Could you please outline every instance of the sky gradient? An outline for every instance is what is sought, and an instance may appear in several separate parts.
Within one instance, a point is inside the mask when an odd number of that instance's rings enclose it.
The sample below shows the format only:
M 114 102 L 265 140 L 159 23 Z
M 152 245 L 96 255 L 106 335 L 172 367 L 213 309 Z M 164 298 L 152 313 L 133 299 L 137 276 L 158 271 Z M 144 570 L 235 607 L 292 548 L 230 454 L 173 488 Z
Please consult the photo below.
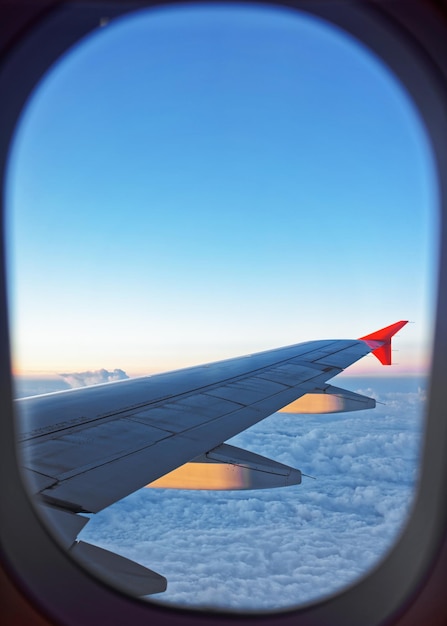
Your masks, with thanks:
M 115 20 L 84 39 L 54 66 L 31 97 L 17 130 L 9 161 L 6 217 L 13 369 L 19 374 L 52 374 L 52 378 L 15 377 L 17 396 L 181 367 L 314 339 L 359 337 L 400 320 L 412 320 L 394 340 L 396 366 L 384 369 L 371 354 L 356 364 L 332 383 L 378 399 L 376 410 L 345 414 L 303 416 L 275 414 L 231 440 L 233 444 L 296 467 L 317 479 L 304 478 L 301 485 L 284 489 L 232 493 L 140 490 L 91 518 L 80 538 L 123 554 L 167 576 L 170 585 L 160 601 L 185 605 L 249 609 L 283 608 L 341 590 L 379 562 L 403 528 L 417 482 L 426 379 L 404 374 L 425 374 L 430 355 L 437 259 L 437 190 L 430 148 L 420 118 L 405 92 L 383 64 L 354 39 L 322 21 L 287 9 L 225 4 L 153 9 Z
M 404 318 L 413 321 L 397 337 L 396 375 L 425 371 L 429 360 L 437 260 L 437 194 L 430 150 L 421 120 L 405 92 L 382 63 L 355 40 L 322 21 L 284 8 L 192 6 L 154 9 L 116 20 L 83 40 L 54 66 L 38 87 L 25 110 L 11 151 L 7 189 L 7 219 L 10 309 L 14 370 L 21 373 L 64 372 L 122 368 L 129 376 L 160 371 L 314 339 L 355 338 Z M 368 357 L 351 372 L 384 373 L 373 357 Z

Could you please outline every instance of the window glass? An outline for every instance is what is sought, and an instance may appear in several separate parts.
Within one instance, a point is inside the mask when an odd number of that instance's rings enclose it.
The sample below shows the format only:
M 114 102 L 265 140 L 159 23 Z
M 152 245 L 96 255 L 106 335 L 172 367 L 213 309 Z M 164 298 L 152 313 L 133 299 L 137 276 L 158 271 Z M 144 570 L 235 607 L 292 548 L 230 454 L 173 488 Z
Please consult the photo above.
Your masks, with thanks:
M 276 609 L 307 602 L 338 591 L 362 576 L 386 555 L 408 518 L 417 477 L 432 329 L 436 232 L 436 184 L 428 141 L 414 105 L 392 73 L 359 42 L 321 20 L 286 8 L 222 4 L 167 7 L 143 11 L 102 24 L 55 64 L 37 87 L 22 116 L 10 157 L 7 190 L 7 216 L 10 323 L 17 397 L 163 371 L 314 339 L 360 337 L 403 318 L 413 321 L 395 339 L 394 366 L 385 368 L 369 355 L 336 379 L 334 384 L 378 399 L 375 410 L 348 413 L 305 415 L 275 414 L 229 442 L 297 468 L 316 479 L 304 477 L 301 485 L 282 489 L 226 492 L 143 489 L 92 517 L 79 537 L 124 555 L 168 577 L 168 591 L 151 598 L 178 605 L 244 609 Z

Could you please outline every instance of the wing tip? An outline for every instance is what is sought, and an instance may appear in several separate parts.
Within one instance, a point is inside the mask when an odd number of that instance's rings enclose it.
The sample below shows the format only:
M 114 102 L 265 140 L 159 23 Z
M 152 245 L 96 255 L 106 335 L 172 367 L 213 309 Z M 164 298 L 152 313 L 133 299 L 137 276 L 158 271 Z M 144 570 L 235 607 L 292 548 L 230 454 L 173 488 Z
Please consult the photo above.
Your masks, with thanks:
M 360 338 L 359 339 L 365 342 L 372 350 L 372 354 L 384 365 L 392 365 L 391 350 L 391 338 L 408 323 L 408 320 L 402 320 L 397 322 Z

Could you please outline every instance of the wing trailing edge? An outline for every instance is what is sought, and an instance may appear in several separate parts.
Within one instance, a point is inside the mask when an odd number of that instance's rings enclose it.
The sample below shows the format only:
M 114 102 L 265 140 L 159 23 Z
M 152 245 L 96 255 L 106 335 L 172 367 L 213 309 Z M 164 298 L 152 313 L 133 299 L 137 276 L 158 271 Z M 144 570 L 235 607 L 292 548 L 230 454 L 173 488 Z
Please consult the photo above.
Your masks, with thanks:
M 360 338 L 359 339 L 365 342 L 372 350 L 372 352 L 383 365 L 392 365 L 391 350 L 391 339 L 400 329 L 408 323 L 408 321 L 400 321 Z
M 281 412 L 295 414 L 323 414 L 355 411 L 374 408 L 376 404 L 374 399 L 357 393 L 336 387 L 331 385 L 328 385 L 321 389 L 314 390 L 314 392 L 305 394 L 293 402 L 278 411 Z

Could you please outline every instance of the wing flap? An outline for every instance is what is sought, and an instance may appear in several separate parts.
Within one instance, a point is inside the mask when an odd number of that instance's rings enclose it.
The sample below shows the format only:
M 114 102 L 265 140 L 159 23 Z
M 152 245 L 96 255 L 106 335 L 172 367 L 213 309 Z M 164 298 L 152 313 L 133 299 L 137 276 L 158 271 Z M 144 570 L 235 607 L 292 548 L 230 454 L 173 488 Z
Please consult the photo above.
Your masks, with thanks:
M 311 393 L 307 393 L 288 405 L 279 410 L 279 412 L 298 414 L 313 414 L 330 413 L 347 412 L 374 408 L 376 404 L 375 399 L 329 385 L 320 390 L 315 390 Z
M 146 486 L 150 488 L 209 490 L 238 490 L 282 487 L 301 483 L 301 471 L 254 453 L 227 444 L 223 444 L 174 470 Z
M 166 591 L 167 581 L 165 577 L 141 565 L 122 556 L 86 542 L 81 541 L 75 543 L 69 552 L 76 560 L 101 579 L 127 593 L 138 596 L 143 596 Z

